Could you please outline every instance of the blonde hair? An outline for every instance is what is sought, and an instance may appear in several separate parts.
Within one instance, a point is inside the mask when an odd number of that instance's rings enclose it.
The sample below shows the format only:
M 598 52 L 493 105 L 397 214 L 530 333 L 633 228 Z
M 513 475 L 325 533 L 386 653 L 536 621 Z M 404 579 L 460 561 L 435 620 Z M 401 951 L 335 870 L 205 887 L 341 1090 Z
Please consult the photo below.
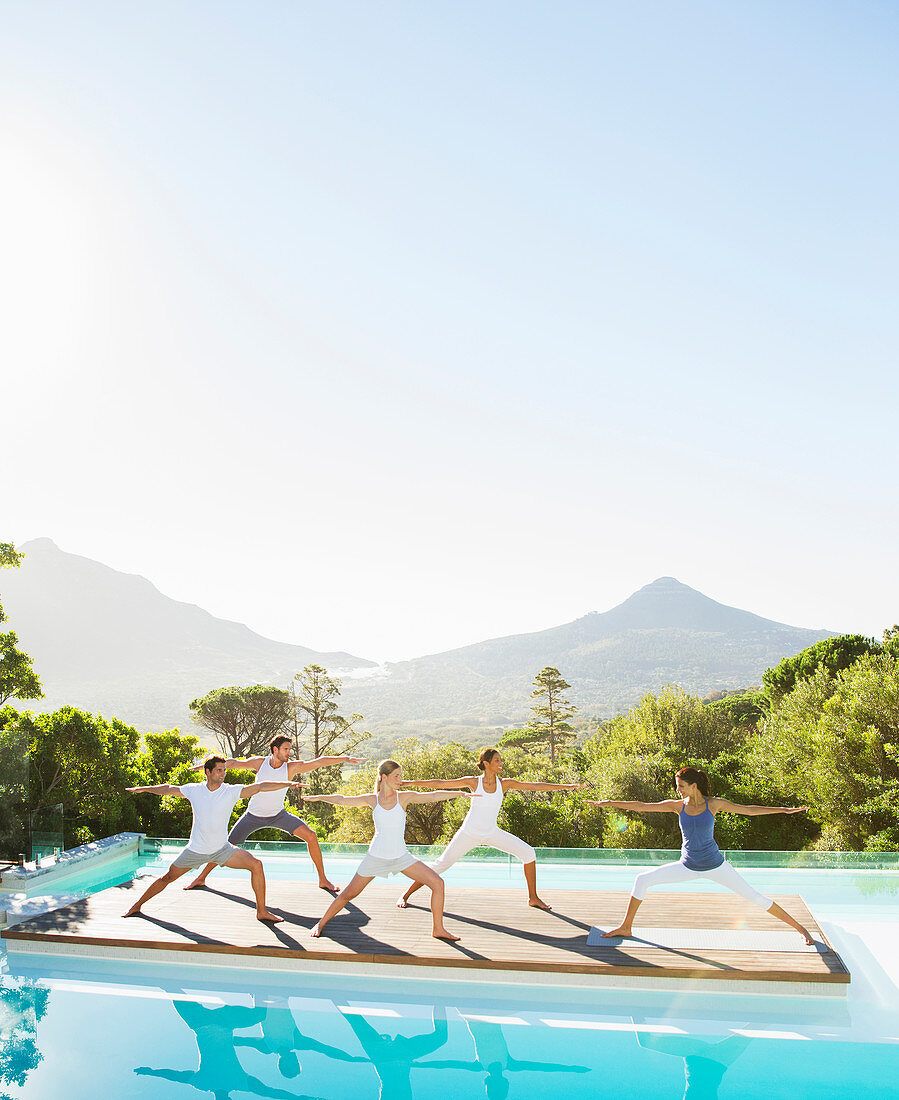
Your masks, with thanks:
M 399 763 L 392 759 L 384 759 L 379 765 L 374 791 L 376 795 L 380 792 L 381 778 L 389 774 L 402 767 Z

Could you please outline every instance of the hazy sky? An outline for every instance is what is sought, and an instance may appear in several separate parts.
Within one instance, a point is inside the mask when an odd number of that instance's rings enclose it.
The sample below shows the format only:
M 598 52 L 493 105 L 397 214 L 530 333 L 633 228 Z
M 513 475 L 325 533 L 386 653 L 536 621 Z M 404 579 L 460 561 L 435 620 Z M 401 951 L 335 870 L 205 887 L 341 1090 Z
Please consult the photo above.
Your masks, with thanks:
M 717 599 L 795 625 L 877 633 L 899 619 L 896 426 L 899 391 L 899 79 L 899 8 L 887 2 L 476 2 L 432 3 L 268 2 L 0 3 L 0 325 L 2 464 L 0 541 L 47 535 L 65 549 L 150 578 L 165 592 L 279 639 L 391 660 L 560 623 L 611 606 L 659 575 L 672 575 Z

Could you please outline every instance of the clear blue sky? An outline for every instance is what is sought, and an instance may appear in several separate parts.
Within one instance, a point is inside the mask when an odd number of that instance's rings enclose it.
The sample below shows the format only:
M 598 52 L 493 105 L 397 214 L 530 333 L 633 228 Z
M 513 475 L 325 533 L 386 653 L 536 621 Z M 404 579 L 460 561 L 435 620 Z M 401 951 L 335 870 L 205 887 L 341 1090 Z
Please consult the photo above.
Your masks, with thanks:
M 888 3 L 286 3 L 18 4 L 0 3 L 0 130 L 7 167 L 0 179 L 0 292 L 11 317 L 1 328 L 4 457 L 2 538 L 52 537 L 64 548 L 149 577 L 165 591 L 277 638 L 391 660 L 557 623 L 610 606 L 659 575 L 672 575 L 722 601 L 797 625 L 875 633 L 897 620 L 897 349 L 899 9 Z

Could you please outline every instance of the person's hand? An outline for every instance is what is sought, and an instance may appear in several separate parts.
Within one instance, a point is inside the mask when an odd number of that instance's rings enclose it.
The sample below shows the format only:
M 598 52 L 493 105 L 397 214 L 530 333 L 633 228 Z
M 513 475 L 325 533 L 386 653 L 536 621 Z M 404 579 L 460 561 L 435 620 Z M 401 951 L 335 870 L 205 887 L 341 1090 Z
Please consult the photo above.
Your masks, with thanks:
M 599 807 L 607 807 L 612 805 L 611 800 L 585 800 L 584 804 Z
M 782 812 L 786 814 L 793 814 L 803 812 L 808 812 L 808 806 L 803 806 L 801 807 L 783 807 Z
M 358 757 L 350 756 L 345 756 L 343 759 L 344 763 L 356 765 L 357 764 L 367 763 L 367 759 Z M 408 782 L 404 780 L 403 783 Z

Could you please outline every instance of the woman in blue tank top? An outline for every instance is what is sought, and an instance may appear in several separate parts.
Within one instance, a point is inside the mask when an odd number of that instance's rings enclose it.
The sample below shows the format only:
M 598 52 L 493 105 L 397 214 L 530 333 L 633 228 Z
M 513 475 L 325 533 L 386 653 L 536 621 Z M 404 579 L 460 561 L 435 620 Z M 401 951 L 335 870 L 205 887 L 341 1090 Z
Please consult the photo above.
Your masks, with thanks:
M 808 931 L 775 902 L 753 888 L 724 857 L 714 839 L 715 814 L 722 811 L 751 816 L 804 812 L 807 808 L 744 806 L 720 798 L 710 797 L 708 778 L 702 770 L 684 766 L 674 776 L 679 798 L 655 803 L 631 802 L 610 800 L 590 801 L 585 804 L 646 813 L 658 812 L 677 813 L 682 836 L 681 860 L 637 875 L 624 919 L 618 927 L 603 934 L 607 936 L 631 936 L 634 917 L 649 887 L 682 882 L 700 878 L 713 881 L 733 891 L 783 921 L 801 934 L 809 946 L 814 942 Z

